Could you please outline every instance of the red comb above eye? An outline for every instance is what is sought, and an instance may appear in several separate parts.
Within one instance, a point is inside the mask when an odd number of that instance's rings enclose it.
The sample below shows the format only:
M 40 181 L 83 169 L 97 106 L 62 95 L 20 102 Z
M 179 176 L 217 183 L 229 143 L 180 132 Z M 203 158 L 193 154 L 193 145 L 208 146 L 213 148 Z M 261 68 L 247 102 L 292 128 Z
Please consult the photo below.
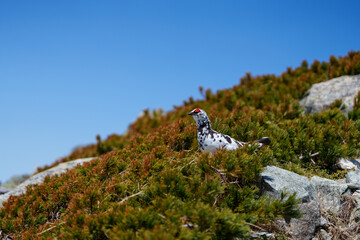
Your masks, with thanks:
M 198 108 L 194 110 L 195 113 L 200 112 L 200 109 Z

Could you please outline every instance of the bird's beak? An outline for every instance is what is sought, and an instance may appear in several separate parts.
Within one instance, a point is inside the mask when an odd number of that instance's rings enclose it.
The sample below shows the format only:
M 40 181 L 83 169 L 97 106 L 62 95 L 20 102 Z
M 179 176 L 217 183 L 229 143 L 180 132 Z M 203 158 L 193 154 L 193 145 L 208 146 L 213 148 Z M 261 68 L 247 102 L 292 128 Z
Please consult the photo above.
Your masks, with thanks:
M 194 113 L 195 112 L 189 112 L 188 115 L 192 116 Z

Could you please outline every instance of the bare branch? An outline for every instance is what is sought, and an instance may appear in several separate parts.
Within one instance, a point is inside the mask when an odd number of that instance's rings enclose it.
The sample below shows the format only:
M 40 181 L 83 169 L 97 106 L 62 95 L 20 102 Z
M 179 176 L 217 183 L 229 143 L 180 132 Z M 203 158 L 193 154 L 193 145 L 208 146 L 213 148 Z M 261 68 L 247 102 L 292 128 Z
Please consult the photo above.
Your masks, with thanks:
M 50 231 L 55 228 L 66 223 L 67 222 L 60 222 L 60 223 L 45 230 L 37 234 L 38 236 L 43 234 L 49 231 Z
M 143 191 L 141 191 L 139 192 L 126 197 L 119 202 L 117 203 L 119 204 L 123 204 L 124 203 L 131 198 L 135 197 L 139 195 L 143 194 Z

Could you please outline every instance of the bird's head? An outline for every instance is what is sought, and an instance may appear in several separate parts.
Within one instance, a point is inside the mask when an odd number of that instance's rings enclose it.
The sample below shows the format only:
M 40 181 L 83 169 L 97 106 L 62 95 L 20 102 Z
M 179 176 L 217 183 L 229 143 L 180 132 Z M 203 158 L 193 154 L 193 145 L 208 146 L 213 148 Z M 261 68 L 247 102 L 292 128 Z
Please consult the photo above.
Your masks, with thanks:
M 187 114 L 191 116 L 192 116 L 196 122 L 198 127 L 204 124 L 210 123 L 210 122 L 206 113 L 204 110 L 197 108 L 196 108 Z

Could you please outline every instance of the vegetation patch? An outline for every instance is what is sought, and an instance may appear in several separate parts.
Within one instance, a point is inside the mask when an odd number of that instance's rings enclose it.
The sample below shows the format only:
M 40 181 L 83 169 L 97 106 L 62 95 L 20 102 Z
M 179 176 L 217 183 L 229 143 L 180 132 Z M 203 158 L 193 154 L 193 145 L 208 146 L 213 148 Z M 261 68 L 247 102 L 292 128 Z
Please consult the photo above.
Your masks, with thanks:
M 261 194 L 257 185 L 260 173 L 266 165 L 273 164 L 306 176 L 317 175 L 335 179 L 343 176 L 344 172 L 336 170 L 333 166 L 339 157 L 355 157 L 359 155 L 360 128 L 358 98 L 353 111 L 347 116 L 342 113 L 340 101 L 332 104 L 331 109 L 311 115 L 304 115 L 298 101 L 313 84 L 338 76 L 360 74 L 360 52 L 350 52 L 347 56 L 338 58 L 331 56 L 329 62 L 314 61 L 310 66 L 305 60 L 297 69 L 288 68 L 281 76 L 267 75 L 254 77 L 249 74 L 240 79 L 240 83 L 231 89 L 220 90 L 215 93 L 201 88 L 204 98 L 200 100 L 189 99 L 166 114 L 161 111 L 147 111 L 130 126 L 126 135 L 113 135 L 104 140 L 98 135 L 97 143 L 77 149 L 67 157 L 37 171 L 42 171 L 59 163 L 85 157 L 98 156 L 98 159 L 75 168 L 60 176 L 48 177 L 42 184 L 29 186 L 26 194 L 10 198 L 0 210 L 0 221 L 1 237 L 9 236 L 23 239 L 46 238 L 86 239 L 217 239 L 248 238 L 252 230 L 264 230 L 275 231 L 274 222 L 277 218 L 298 218 L 296 195 L 284 196 L 278 201 Z M 228 152 L 219 150 L 214 156 L 199 152 L 196 137 L 196 125 L 187 113 L 195 107 L 202 107 L 208 114 L 214 129 L 242 141 L 249 141 L 266 136 L 272 140 L 271 145 L 255 152 L 252 146 Z

